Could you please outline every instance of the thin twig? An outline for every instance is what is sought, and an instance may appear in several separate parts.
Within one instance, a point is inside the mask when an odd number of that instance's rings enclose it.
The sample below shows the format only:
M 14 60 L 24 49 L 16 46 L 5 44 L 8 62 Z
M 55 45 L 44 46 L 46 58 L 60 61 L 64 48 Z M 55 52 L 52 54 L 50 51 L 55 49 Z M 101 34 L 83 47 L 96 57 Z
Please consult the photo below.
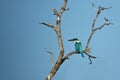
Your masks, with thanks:
M 54 65 L 54 57 L 53 52 L 52 52 L 49 50 L 45 48 L 44 48 L 47 52 L 47 54 L 48 52 L 51 56 L 52 68 Z
M 100 26 L 94 29 L 94 31 L 100 30 L 101 29 L 107 25 L 113 24 L 111 23 L 105 23 Z
M 56 9 L 56 8 L 51 9 L 53 10 L 54 16 L 55 14 L 58 18 L 59 14 Z
M 53 29 L 54 31 L 55 29 L 55 28 L 53 24 L 51 23 L 48 24 L 44 22 L 42 22 L 38 24 L 42 24 Z

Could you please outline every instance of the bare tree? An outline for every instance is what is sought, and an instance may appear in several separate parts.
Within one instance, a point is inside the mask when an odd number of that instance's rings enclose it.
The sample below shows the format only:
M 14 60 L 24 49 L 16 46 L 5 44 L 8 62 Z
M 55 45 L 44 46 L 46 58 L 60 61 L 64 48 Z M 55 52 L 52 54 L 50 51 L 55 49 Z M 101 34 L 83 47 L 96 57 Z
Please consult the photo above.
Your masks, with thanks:
M 51 54 L 52 58 L 52 63 L 53 65 L 51 70 L 47 76 L 46 75 L 46 80 L 52 80 L 52 79 L 60 67 L 62 63 L 66 60 L 70 58 L 71 55 L 75 54 L 79 54 L 78 52 L 74 51 L 69 52 L 67 55 L 64 55 L 64 47 L 62 39 L 61 30 L 61 17 L 64 12 L 70 9 L 68 8 L 66 8 L 67 2 L 67 0 L 64 0 L 63 4 L 59 12 L 58 10 L 57 12 L 56 8 L 53 8 L 52 10 L 54 14 L 57 18 L 56 21 L 56 25 L 51 24 L 53 23 L 47 23 L 43 22 L 39 23 L 42 24 L 52 29 L 56 32 L 59 46 L 59 56 L 56 62 L 57 63 L 53 63 L 53 53 L 51 51 L 47 50 L 46 51 Z M 99 30 L 108 25 L 112 24 L 110 21 L 105 18 L 104 17 L 105 21 L 102 25 L 101 25 L 97 27 L 95 27 L 95 26 L 97 19 L 102 11 L 107 10 L 105 9 L 110 9 L 111 7 L 106 8 L 104 7 L 99 6 L 97 10 L 96 15 L 92 23 L 90 36 L 88 38 L 85 49 L 84 48 L 83 53 L 87 55 L 89 60 L 90 60 L 90 64 L 92 64 L 92 62 L 91 58 L 95 58 L 97 57 L 93 56 L 90 54 L 89 53 L 91 49 L 90 49 L 89 45 L 93 35 L 94 35 L 95 32 Z

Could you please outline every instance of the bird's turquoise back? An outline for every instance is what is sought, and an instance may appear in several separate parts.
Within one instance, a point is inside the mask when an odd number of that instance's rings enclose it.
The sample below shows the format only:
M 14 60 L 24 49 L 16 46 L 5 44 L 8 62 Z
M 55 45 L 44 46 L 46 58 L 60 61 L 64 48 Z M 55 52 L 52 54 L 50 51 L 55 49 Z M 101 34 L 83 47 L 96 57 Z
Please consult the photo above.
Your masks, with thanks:
M 82 46 L 81 42 L 75 42 L 75 50 L 78 52 L 82 53 Z
M 75 44 L 75 50 L 80 53 L 83 58 L 84 56 L 82 52 L 82 46 L 81 42 L 75 42 L 74 46 Z

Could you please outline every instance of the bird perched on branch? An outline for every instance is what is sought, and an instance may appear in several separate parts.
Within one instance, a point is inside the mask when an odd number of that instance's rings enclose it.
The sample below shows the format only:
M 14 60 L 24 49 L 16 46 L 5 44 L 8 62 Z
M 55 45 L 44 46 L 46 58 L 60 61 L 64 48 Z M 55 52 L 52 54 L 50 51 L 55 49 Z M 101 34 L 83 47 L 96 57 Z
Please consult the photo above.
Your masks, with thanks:
M 76 52 L 80 53 L 83 58 L 84 56 L 82 50 L 82 45 L 80 41 L 76 38 L 74 38 L 67 41 L 73 41 L 74 43 L 75 48 Z

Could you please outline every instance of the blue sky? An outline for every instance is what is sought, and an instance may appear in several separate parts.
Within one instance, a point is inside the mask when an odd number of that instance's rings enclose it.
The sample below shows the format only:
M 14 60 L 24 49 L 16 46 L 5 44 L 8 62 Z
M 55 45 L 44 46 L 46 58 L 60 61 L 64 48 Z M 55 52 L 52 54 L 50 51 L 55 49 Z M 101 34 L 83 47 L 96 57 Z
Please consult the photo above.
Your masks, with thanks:
M 53 30 L 37 23 L 42 22 L 53 22 L 51 23 L 55 24 L 56 17 L 53 14 L 51 9 L 55 7 L 58 11 L 61 6 L 63 2 L 63 0 L 0 0 L 0 11 L 1 9 L 0 16 L 0 80 L 44 80 L 44 79 L 49 72 L 51 68 L 51 60 L 50 55 L 42 48 L 46 48 L 54 52 L 54 56 L 55 60 L 57 59 L 59 50 L 57 42 L 56 34 Z M 62 65 L 53 79 L 54 80 L 59 80 L 57 79 L 66 80 L 119 80 L 120 78 L 119 76 L 120 72 L 120 65 L 119 61 L 120 61 L 119 55 L 120 46 L 119 48 L 120 42 L 119 44 L 120 38 L 119 36 L 120 32 L 120 28 L 119 26 L 120 22 L 119 18 L 120 16 L 119 5 L 120 1 L 118 0 L 73 0 L 75 1 L 68 0 L 68 4 L 67 7 L 71 9 L 70 10 L 65 12 L 62 17 L 62 34 L 65 51 L 65 55 L 69 52 L 74 50 L 74 46 L 73 43 L 68 42 L 67 40 L 71 38 L 76 37 L 80 39 L 84 48 L 86 44 L 86 42 L 90 33 L 91 26 L 93 19 L 95 16 L 95 10 L 91 5 L 92 2 L 96 4 L 97 5 L 101 5 L 106 7 L 111 6 L 112 6 L 112 8 L 103 12 L 98 20 L 96 26 L 98 26 L 102 23 L 104 22 L 104 17 L 108 18 L 112 20 L 114 24 L 107 27 L 101 30 L 96 32 L 91 41 L 90 46 L 92 49 L 91 54 L 96 56 L 97 58 L 93 60 L 93 64 L 91 65 L 89 64 L 89 60 L 87 59 L 87 55 L 84 59 L 79 55 L 75 55 L 71 56 L 70 60 L 65 61 Z

